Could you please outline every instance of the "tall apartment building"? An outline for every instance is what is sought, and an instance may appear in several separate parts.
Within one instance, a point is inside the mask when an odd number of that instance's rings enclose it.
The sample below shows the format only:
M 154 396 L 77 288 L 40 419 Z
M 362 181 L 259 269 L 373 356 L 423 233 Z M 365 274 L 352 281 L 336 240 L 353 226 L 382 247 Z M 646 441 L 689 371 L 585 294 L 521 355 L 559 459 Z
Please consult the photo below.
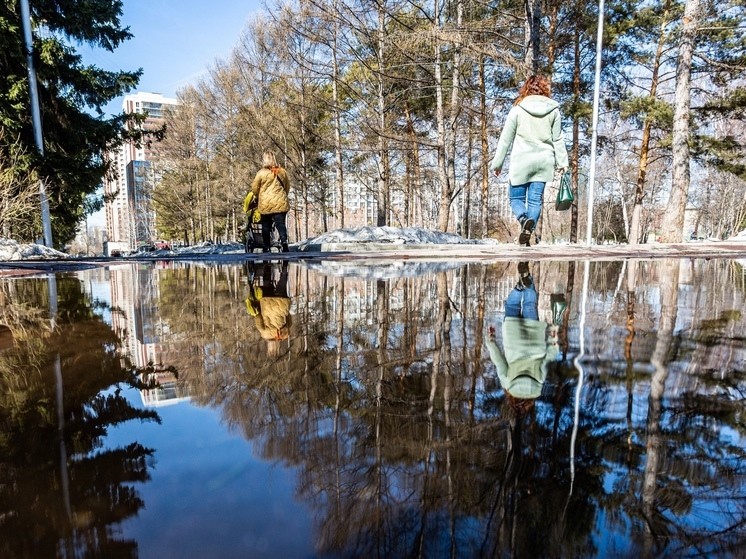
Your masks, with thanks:
M 152 191 L 159 178 L 152 164 L 160 159 L 159 143 L 153 138 L 146 138 L 138 145 L 134 142 L 126 142 L 117 149 L 109 153 L 114 177 L 104 181 L 104 191 L 110 199 L 105 205 L 106 228 L 108 243 L 108 254 L 114 248 L 131 251 L 136 250 L 139 243 L 151 243 L 155 232 L 155 214 L 152 204 Z M 157 93 L 138 92 L 124 97 L 122 108 L 125 112 L 143 114 L 147 115 L 141 126 L 145 132 L 154 131 L 161 127 L 164 121 L 164 109 L 178 105 L 176 100 Z

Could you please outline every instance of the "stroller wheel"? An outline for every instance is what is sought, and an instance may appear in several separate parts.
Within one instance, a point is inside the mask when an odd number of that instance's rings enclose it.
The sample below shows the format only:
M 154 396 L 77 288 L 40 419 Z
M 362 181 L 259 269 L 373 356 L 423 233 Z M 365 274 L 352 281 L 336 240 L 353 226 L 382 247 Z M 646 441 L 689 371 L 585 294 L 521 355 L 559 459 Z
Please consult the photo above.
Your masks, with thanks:
M 248 253 L 253 253 L 253 251 L 255 247 L 255 245 L 252 238 L 250 236 L 246 238 L 245 247 L 245 252 Z

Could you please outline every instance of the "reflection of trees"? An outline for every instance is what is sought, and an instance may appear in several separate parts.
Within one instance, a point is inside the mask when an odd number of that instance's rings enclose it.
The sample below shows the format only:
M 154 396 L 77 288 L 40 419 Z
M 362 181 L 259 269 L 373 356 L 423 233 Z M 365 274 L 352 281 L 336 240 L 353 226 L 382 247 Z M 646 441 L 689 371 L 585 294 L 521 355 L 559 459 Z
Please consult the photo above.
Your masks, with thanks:
M 39 280 L 18 280 L 0 284 L 4 296 L 13 291 L 13 296 L 5 299 L 5 319 L 12 315 L 18 320 L 9 324 L 14 333 L 15 346 L 0 353 L 0 546 L 2 557 L 37 556 L 82 556 L 131 557 L 137 554 L 137 542 L 122 539 L 111 527 L 136 513 L 144 505 L 131 483 L 148 479 L 147 462 L 153 452 L 136 443 L 120 448 L 104 449 L 104 438 L 109 427 L 132 419 L 159 420 L 155 412 L 133 409 L 118 389 L 102 393 L 117 383 L 137 384 L 136 371 L 122 366 L 122 360 L 116 349 L 119 341 L 109 326 L 91 312 L 90 303 L 82 294 L 76 278 L 66 278 L 59 282 L 59 311 L 53 331 L 36 309 L 49 309 L 47 283 Z M 24 300 L 24 305 L 14 304 L 13 300 Z
M 576 371 L 565 362 L 554 364 L 540 399 L 528 414 L 513 413 L 495 382 L 482 376 L 488 370 L 481 352 L 483 329 L 502 310 L 502 296 L 516 280 L 508 265 L 477 266 L 423 277 L 372 281 L 329 278 L 293 267 L 292 335 L 279 356 L 270 358 L 243 306 L 247 284 L 239 268 L 183 269 L 161 274 L 162 306 L 174 337 L 191 349 L 189 371 L 179 367 L 199 402 L 219 407 L 227 423 L 251 440 L 262 457 L 298 467 L 298 494 L 315 511 L 319 552 L 353 556 L 387 555 L 538 556 L 596 556 L 605 534 L 618 534 L 619 554 L 677 554 L 690 545 L 724 556 L 740 542 L 744 515 L 743 442 L 732 433 L 742 433 L 743 402 L 733 395 L 743 390 L 744 320 L 730 310 L 743 307 L 743 298 L 720 280 L 724 262 L 703 263 L 695 283 L 680 282 L 676 266 L 661 262 L 630 262 L 627 300 L 618 297 L 624 266 L 593 263 L 586 337 L 590 340 L 587 389 L 583 390 L 573 493 L 570 497 L 569 453 Z M 541 285 L 561 285 L 574 275 L 567 263 L 542 262 Z M 577 352 L 577 326 L 566 325 L 567 356 Z M 577 316 L 577 309 L 568 309 L 565 317 Z M 676 321 L 694 325 L 682 331 Z M 728 365 L 716 372 L 714 362 Z
M 440 556 L 451 548 L 461 553 L 490 556 L 512 538 L 516 550 L 535 549 L 545 541 L 534 537 L 538 518 L 555 531 L 554 542 L 567 548 L 586 538 L 588 525 L 561 524 L 568 493 L 566 464 L 570 425 L 558 419 L 562 406 L 544 406 L 516 429 L 502 419 L 503 393 L 493 381 L 485 391 L 481 353 L 485 307 L 493 313 L 501 307 L 495 297 L 504 267 L 496 266 L 475 285 L 466 278 L 456 283 L 453 273 L 371 282 L 349 279 L 334 281 L 293 268 L 293 316 L 290 340 L 279 357 L 268 357 L 242 304 L 245 294 L 229 270 L 200 270 L 191 289 L 187 286 L 188 271 L 166 272 L 160 287 L 170 316 L 170 329 L 176 339 L 193 339 L 203 362 L 195 362 L 191 371 L 181 371 L 197 401 L 220 408 L 228 424 L 241 430 L 265 458 L 300 466 L 298 492 L 317 511 L 319 551 L 364 556 L 376 554 Z M 339 294 L 365 294 L 359 314 Z M 192 315 L 206 318 L 193 332 L 180 318 Z M 547 507 L 541 488 L 553 488 L 552 507 Z M 182 304 L 176 302 L 163 287 L 171 283 Z M 504 479 L 506 462 L 510 462 L 509 486 Z
M 665 535 L 667 523 L 659 511 L 658 478 L 665 449 L 661 426 L 662 402 L 665 391 L 665 384 L 669 374 L 667 357 L 671 349 L 677 314 L 679 279 L 679 261 L 668 261 L 663 266 L 661 289 L 661 310 L 656 347 L 650 361 L 654 368 L 648 400 L 646 455 L 642 486 L 642 509 L 645 526 L 644 556 L 658 555 L 660 549 L 654 549 L 656 539 Z
M 711 262 L 698 266 L 694 283 L 681 283 L 681 261 L 664 261 L 657 264 L 632 263 L 628 277 L 628 304 L 616 324 L 627 323 L 628 333 L 619 336 L 627 364 L 623 372 L 615 364 L 624 361 L 608 357 L 599 361 L 587 395 L 586 427 L 594 436 L 586 440 L 587 452 L 603 455 L 606 465 L 604 473 L 613 483 L 613 490 L 597 499 L 606 512 L 609 530 L 628 535 L 630 553 L 638 552 L 643 556 L 731 556 L 746 543 L 746 490 L 744 473 L 743 411 L 744 372 L 746 347 L 735 315 L 723 309 L 743 307 L 743 298 L 734 298 L 733 284 L 721 281 L 728 262 Z M 709 368 L 713 354 L 727 354 L 716 374 Z M 659 318 L 656 325 L 645 329 L 649 315 L 657 308 Z M 698 321 L 688 319 L 692 314 L 709 317 Z M 635 275 L 644 266 L 645 282 Z M 650 296 L 657 291 L 659 300 Z

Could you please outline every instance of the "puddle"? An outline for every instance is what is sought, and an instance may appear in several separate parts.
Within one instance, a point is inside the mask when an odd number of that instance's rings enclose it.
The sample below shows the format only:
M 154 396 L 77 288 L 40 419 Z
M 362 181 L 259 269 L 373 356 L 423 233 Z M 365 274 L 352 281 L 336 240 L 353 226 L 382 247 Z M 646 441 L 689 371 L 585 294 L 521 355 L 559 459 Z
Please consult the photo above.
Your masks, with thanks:
M 259 265 L 204 262 L 129 263 L 54 276 L 0 280 L 0 552 L 3 557 L 310 557 L 459 557 L 736 556 L 746 543 L 745 413 L 746 363 L 746 274 L 738 261 L 701 259 L 628 262 L 397 262 L 360 264 L 319 262 Z

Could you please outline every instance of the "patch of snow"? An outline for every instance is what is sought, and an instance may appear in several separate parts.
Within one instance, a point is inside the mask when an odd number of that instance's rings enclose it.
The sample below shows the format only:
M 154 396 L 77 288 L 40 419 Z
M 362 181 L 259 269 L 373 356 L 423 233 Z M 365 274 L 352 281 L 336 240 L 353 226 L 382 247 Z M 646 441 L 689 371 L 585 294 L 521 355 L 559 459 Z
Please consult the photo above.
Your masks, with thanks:
M 301 251 L 312 245 L 340 243 L 387 243 L 400 245 L 415 244 L 493 244 L 497 242 L 491 239 L 483 240 L 466 239 L 460 235 L 456 234 L 433 231 L 418 227 L 409 227 L 401 228 L 386 226 L 382 227 L 366 226 L 353 229 L 340 229 L 324 233 L 316 237 L 298 243 L 297 249 Z
M 131 257 L 152 256 L 150 257 L 165 256 L 182 255 L 186 256 L 191 255 L 200 255 L 223 254 L 229 253 L 244 252 L 244 246 L 239 243 L 215 244 L 207 242 L 201 242 L 192 246 L 176 247 L 172 249 L 162 249 L 141 253 L 135 253 L 127 256 Z
M 728 239 L 728 240 L 733 241 L 746 241 L 746 230 L 744 230 L 733 236 Z
M 13 261 L 43 259 L 66 259 L 70 257 L 67 254 L 39 244 L 22 244 L 10 239 L 0 238 L 0 261 Z
M 409 261 L 362 262 L 349 262 L 327 261 L 320 262 L 314 261 L 301 261 L 301 264 L 318 273 L 329 276 L 340 277 L 354 277 L 368 280 L 387 279 L 406 277 L 419 277 L 429 274 L 435 274 L 462 267 L 466 264 L 461 261 Z

